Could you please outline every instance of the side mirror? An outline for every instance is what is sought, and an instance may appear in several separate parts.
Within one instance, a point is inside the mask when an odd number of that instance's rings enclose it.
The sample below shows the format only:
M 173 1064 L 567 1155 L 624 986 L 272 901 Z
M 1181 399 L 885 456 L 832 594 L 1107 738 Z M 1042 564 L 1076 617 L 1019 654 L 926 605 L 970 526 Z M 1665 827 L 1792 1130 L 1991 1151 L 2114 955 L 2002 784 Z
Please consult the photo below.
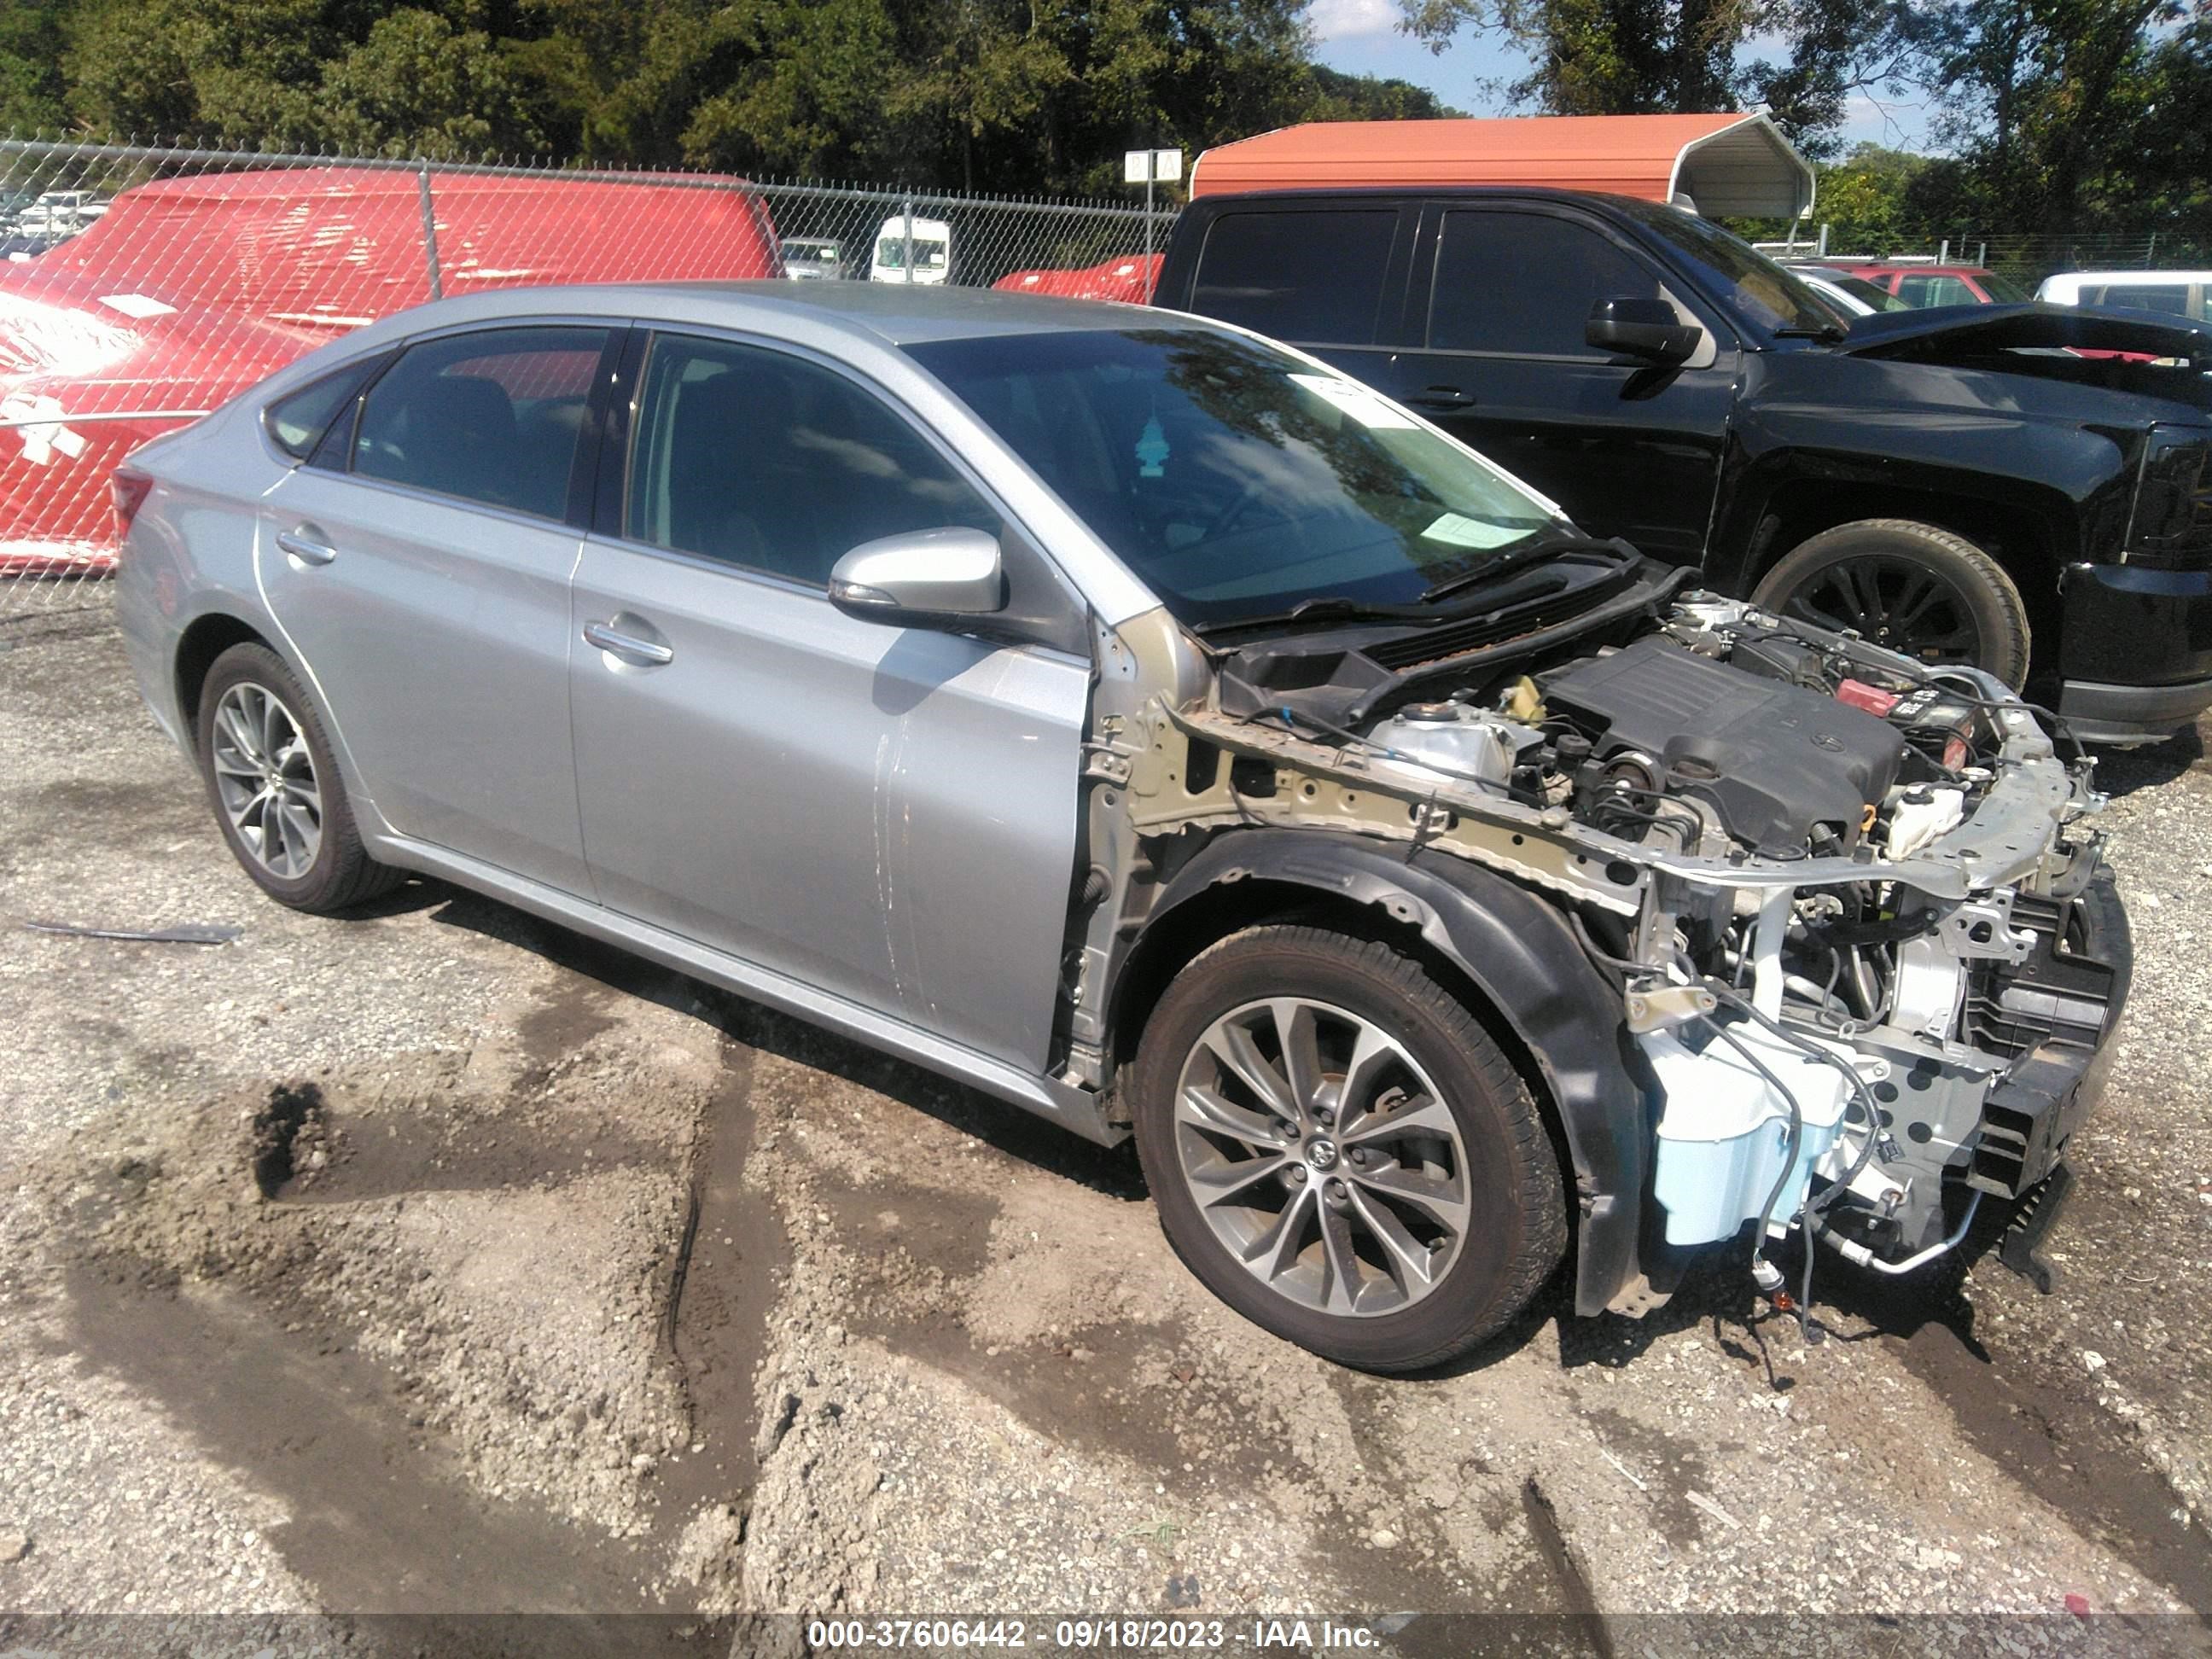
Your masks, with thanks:
M 954 526 L 900 533 L 858 544 L 836 562 L 828 586 L 829 599 L 838 610 L 856 618 L 902 626 L 947 626 L 1003 611 L 1007 601 L 1007 586 L 998 538 L 980 530 Z
M 1600 300 L 1594 305 L 1586 323 L 1585 339 L 1589 345 L 1611 354 L 1637 356 L 1662 366 L 1685 362 L 1696 353 L 1703 334 L 1698 326 L 1682 324 L 1674 308 L 1662 299 L 1618 296 Z

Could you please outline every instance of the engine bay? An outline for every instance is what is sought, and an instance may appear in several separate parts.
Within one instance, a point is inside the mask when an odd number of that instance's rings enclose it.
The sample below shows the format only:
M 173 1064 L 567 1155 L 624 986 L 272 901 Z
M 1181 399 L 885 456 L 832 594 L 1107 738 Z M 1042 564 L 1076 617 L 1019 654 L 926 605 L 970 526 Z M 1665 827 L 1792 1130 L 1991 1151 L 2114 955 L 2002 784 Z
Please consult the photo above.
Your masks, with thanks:
M 2010 690 L 1971 668 L 1935 666 L 1701 592 L 1503 636 L 1409 673 L 1345 670 L 1383 654 L 1358 641 L 1291 640 L 1224 653 L 1207 695 L 1152 710 L 1150 744 L 1129 742 L 1126 817 L 1146 865 L 1171 868 L 1181 848 L 1231 824 L 1323 825 L 1470 859 L 1540 893 L 1564 912 L 1594 968 L 1615 987 L 1654 1112 L 1655 1190 L 1668 1249 L 1719 1244 L 1752 1227 L 1751 1269 L 1770 1293 L 1780 1287 L 1766 1245 L 1796 1228 L 1876 1272 L 1908 1272 L 1950 1248 L 1985 1194 L 2017 1197 L 2051 1173 L 2078 1115 L 2126 975 L 2101 947 L 2103 876 L 2089 760 L 2065 757 Z

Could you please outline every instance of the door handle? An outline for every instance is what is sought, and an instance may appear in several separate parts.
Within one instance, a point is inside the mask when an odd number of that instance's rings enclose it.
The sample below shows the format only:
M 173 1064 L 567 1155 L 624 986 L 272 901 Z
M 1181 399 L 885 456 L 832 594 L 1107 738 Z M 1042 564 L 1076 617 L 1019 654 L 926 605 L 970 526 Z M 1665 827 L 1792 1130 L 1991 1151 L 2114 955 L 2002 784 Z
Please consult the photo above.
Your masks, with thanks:
M 582 629 L 582 637 L 586 643 L 641 666 L 665 665 L 673 661 L 674 653 L 671 646 L 623 633 L 606 622 L 589 622 Z
M 300 530 L 276 532 L 275 542 L 279 550 L 303 564 L 319 567 L 330 565 L 337 557 L 337 549 L 313 538 Z
M 1430 386 L 1403 399 L 1407 404 L 1418 408 L 1443 411 L 1462 410 L 1474 406 L 1477 402 L 1476 397 L 1455 386 L 1440 385 Z

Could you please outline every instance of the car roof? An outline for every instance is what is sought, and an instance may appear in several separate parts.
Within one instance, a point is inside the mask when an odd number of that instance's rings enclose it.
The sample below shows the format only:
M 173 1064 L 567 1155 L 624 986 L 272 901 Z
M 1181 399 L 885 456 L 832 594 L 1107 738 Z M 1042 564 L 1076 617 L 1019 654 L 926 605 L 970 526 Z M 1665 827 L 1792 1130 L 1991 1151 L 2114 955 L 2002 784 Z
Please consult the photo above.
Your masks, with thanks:
M 890 347 L 980 337 L 1087 331 L 1133 326 L 1209 331 L 1219 326 L 1200 319 L 1143 307 L 936 284 L 871 282 L 805 284 L 766 279 L 559 285 L 499 290 L 438 301 L 393 314 L 353 338 L 405 337 L 453 325 L 551 315 L 620 318 L 775 331 L 778 323 L 807 322 Z
M 2045 279 L 2046 284 L 2061 283 L 2141 286 L 2177 286 L 2212 283 L 2212 270 L 2153 270 L 2124 269 L 2060 272 Z
M 1941 264 L 1874 259 L 1846 260 L 1830 260 L 1854 272 L 1870 270 L 1912 274 L 1984 276 L 1995 275 L 1991 268 L 1966 264 Z

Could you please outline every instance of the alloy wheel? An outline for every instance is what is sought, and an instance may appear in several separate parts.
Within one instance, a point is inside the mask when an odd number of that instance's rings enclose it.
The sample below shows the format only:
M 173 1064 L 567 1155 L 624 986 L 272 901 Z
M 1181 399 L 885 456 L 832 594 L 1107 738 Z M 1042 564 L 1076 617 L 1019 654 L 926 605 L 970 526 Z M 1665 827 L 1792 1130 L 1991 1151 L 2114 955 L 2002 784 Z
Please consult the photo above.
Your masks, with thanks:
M 1176 1087 L 1174 1129 L 1179 1170 L 1199 1212 L 1231 1255 L 1271 1290 L 1316 1311 L 1359 1317 L 1397 1312 L 1420 1300 L 1446 1277 L 1465 1243 L 1471 1204 L 1465 1139 L 1449 1107 L 1402 1042 L 1379 1026 L 1343 1008 L 1309 998 L 1278 997 L 1240 1006 L 1209 1025 L 1186 1057 Z
M 1839 560 L 1813 573 L 1780 606 L 1786 615 L 1834 631 L 1856 631 L 1872 643 L 1925 662 L 1978 661 L 1984 641 L 1966 599 L 1948 580 L 1921 562 L 1907 557 L 1869 554 Z
M 316 860 L 322 842 L 323 801 L 310 750 L 295 713 L 265 686 L 243 680 L 225 690 L 213 716 L 211 759 L 220 803 L 241 845 L 261 866 L 281 879 L 295 880 L 306 875 Z

